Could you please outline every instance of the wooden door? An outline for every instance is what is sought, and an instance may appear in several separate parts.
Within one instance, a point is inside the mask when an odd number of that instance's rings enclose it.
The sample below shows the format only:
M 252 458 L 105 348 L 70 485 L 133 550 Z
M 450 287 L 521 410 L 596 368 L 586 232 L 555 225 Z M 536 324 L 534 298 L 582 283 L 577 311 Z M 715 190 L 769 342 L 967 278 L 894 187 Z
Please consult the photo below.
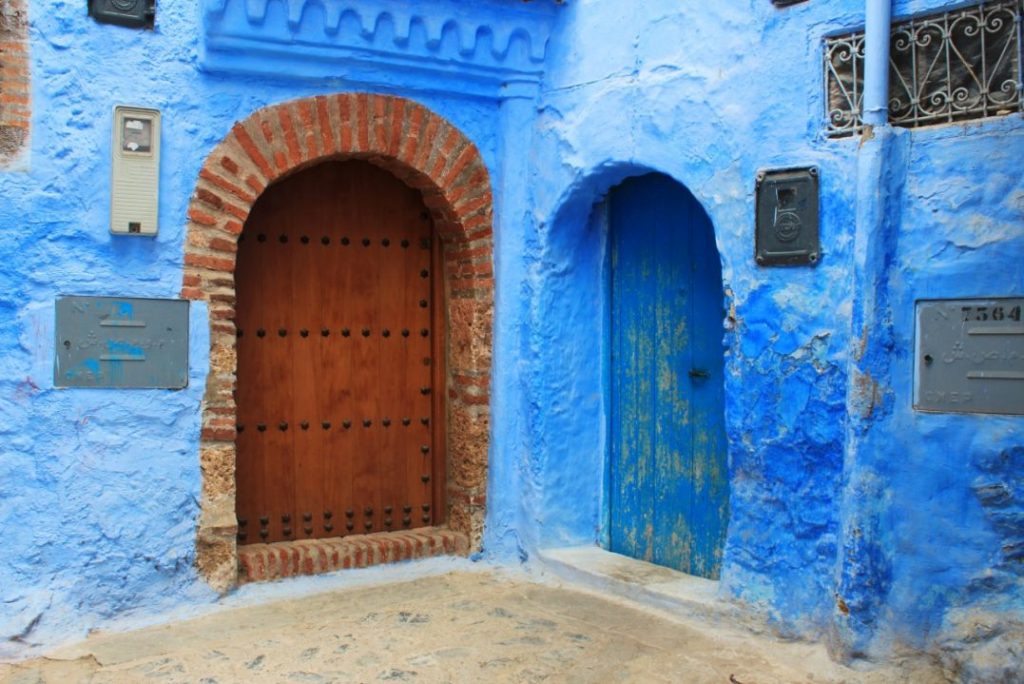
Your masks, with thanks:
M 442 300 L 439 249 L 430 217 L 418 192 L 366 161 L 325 162 L 269 187 L 256 203 L 240 238 L 236 275 L 238 344 L 237 416 L 237 509 L 240 543 L 245 544 L 401 530 L 442 523 L 443 499 L 443 361 Z
M 728 476 L 723 404 L 723 291 L 719 259 L 710 220 L 690 192 L 666 176 L 650 175 L 625 181 L 610 193 L 611 297 L 611 355 L 610 544 L 613 551 L 700 576 L 718 578 L 728 518 Z

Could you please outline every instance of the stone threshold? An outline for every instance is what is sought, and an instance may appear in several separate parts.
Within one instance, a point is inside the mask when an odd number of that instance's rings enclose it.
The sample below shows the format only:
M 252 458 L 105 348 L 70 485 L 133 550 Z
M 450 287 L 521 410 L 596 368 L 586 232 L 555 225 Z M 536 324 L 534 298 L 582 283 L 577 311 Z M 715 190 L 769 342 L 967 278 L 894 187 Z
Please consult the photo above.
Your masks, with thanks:
M 469 541 L 466 535 L 439 526 L 405 531 L 385 532 L 328 539 L 314 539 L 238 546 L 238 583 L 269 581 L 288 577 L 321 574 L 343 569 L 360 568 L 445 555 L 466 556 L 469 550 Z
M 770 631 L 762 619 L 739 605 L 727 602 L 719 598 L 719 582 L 695 576 L 614 553 L 595 546 L 543 550 L 538 553 L 544 567 L 563 580 L 579 584 L 594 591 L 616 595 L 667 612 L 676 617 L 724 627 L 740 628 L 761 634 Z

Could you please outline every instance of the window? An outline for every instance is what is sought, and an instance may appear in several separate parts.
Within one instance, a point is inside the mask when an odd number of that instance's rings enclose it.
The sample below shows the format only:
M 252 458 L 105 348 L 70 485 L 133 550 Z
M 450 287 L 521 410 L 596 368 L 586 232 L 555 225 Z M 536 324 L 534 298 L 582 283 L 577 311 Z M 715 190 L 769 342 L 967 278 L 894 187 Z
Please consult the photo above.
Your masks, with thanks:
M 1005 115 L 1022 111 L 1021 17 L 1024 12 L 1024 0 L 1002 0 L 893 23 L 890 47 L 889 119 L 892 126 L 915 127 Z M 862 126 L 861 109 L 863 89 L 864 35 L 864 31 L 828 38 L 825 43 L 826 131 L 830 137 L 840 137 L 858 133 Z

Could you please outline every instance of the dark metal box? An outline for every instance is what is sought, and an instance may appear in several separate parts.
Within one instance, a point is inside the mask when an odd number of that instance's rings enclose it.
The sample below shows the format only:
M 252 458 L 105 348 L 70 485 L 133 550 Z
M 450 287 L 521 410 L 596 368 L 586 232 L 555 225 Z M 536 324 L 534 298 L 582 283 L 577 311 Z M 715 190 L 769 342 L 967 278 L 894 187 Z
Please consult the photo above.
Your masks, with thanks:
M 109 23 L 127 27 L 153 29 L 155 21 L 156 7 L 156 0 L 89 0 L 88 7 L 88 14 L 100 23 Z
M 916 307 L 915 392 L 914 407 L 919 410 L 936 412 L 981 413 L 1024 415 L 1024 297 L 969 300 L 944 300 L 918 301 Z
M 802 168 L 758 172 L 756 187 L 756 203 L 755 260 L 761 266 L 816 264 L 820 257 L 819 230 L 819 188 L 817 168 Z
M 178 389 L 188 386 L 188 370 L 189 301 L 174 300 L 104 297 L 62 296 L 56 300 L 56 341 L 54 382 L 57 387 L 165 388 Z

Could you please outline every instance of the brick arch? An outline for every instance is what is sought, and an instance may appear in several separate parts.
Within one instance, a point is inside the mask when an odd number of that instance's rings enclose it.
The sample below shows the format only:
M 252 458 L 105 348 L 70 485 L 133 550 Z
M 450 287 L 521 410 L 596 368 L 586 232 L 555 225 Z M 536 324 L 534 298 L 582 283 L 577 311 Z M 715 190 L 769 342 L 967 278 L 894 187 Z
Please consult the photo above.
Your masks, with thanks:
M 423 547 L 462 551 L 479 548 L 483 528 L 489 429 L 489 399 L 493 292 L 492 197 L 489 174 L 476 146 L 451 123 L 419 104 L 402 98 L 360 92 L 304 98 L 266 107 L 239 121 L 204 161 L 188 211 L 182 297 L 210 302 L 210 369 L 203 401 L 200 452 L 202 495 L 197 533 L 196 566 L 209 583 L 222 591 L 245 579 L 321 571 L 350 561 L 338 561 L 338 553 L 352 555 L 351 563 L 362 564 L 423 554 Z M 323 160 L 359 158 L 386 169 L 422 194 L 442 240 L 447 321 L 448 472 L 447 495 L 447 526 L 430 539 L 410 538 L 385 549 L 377 539 L 339 549 L 329 543 L 293 542 L 259 558 L 274 567 L 257 572 L 247 565 L 240 577 L 235 510 L 235 412 L 236 348 L 234 272 L 238 237 L 257 197 L 273 182 Z M 335 566 L 322 565 L 333 553 Z

